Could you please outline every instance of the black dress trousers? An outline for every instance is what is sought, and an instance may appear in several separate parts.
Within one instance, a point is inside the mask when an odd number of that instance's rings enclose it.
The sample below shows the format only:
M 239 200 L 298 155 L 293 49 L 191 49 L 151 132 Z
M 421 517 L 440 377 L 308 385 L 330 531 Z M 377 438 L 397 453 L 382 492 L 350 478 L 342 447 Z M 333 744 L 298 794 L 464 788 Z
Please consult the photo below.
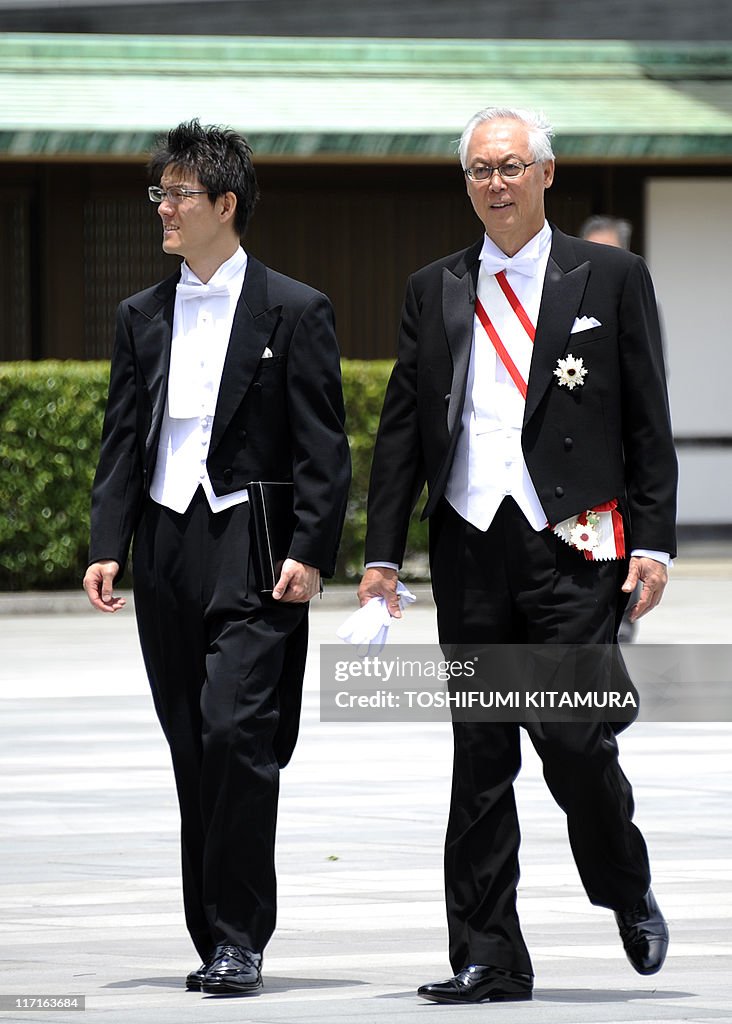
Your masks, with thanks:
M 543 763 L 544 777 L 555 800 L 566 813 L 570 845 L 583 884 L 592 903 L 616 909 L 630 907 L 645 894 L 651 881 L 646 845 L 632 818 L 634 807 L 631 786 L 620 768 L 614 727 L 605 722 L 526 722 L 521 723 L 485 722 L 454 722 L 454 756 L 452 794 L 445 849 L 446 894 L 451 967 L 457 971 L 470 964 L 492 965 L 531 974 L 531 961 L 520 929 L 516 907 L 520 834 L 512 784 L 520 769 L 520 727 L 525 728 Z M 431 531 L 431 566 L 441 644 L 613 644 L 626 601 L 620 589 L 627 572 L 627 560 L 592 562 L 547 530 L 534 531 L 512 498 L 505 499 L 486 533 L 465 522 L 445 501 L 437 511 Z
M 251 570 L 248 503 L 213 514 L 200 487 L 187 511 L 181 515 L 149 500 L 136 533 L 133 557 L 135 607 L 142 650 L 156 710 L 170 748 L 181 815 L 182 869 L 186 924 L 199 954 L 205 961 L 218 943 L 228 942 L 262 952 L 273 931 L 276 913 L 274 850 L 280 768 L 290 759 L 297 734 L 307 642 L 307 604 L 281 604 L 257 593 Z

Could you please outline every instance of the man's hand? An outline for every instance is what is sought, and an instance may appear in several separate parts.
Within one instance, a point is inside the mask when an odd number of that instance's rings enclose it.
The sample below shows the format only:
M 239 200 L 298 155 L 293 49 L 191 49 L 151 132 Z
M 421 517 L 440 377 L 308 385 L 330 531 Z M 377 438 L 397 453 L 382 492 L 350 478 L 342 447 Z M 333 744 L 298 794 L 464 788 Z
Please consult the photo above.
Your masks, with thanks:
M 272 592 L 273 598 L 284 603 L 306 603 L 320 591 L 320 573 L 318 569 L 289 558 L 284 561 L 281 573 L 278 581 Z
M 125 606 L 126 602 L 124 598 L 114 596 L 113 591 L 114 581 L 119 572 L 119 564 L 112 559 L 94 563 L 88 567 L 83 581 L 83 585 L 90 603 L 98 610 L 104 612 L 115 612 Z
M 666 585 L 668 581 L 668 573 L 665 564 L 646 556 L 631 556 L 628 575 L 622 587 L 623 592 L 631 594 L 640 580 L 642 584 L 642 590 L 640 599 L 630 611 L 630 621 L 634 622 L 657 606 L 660 602 Z
M 361 607 L 374 597 L 381 597 L 385 598 L 388 610 L 392 617 L 401 618 L 402 614 L 397 593 L 398 574 L 396 570 L 384 567 L 371 567 L 366 570 L 358 590 L 358 597 Z

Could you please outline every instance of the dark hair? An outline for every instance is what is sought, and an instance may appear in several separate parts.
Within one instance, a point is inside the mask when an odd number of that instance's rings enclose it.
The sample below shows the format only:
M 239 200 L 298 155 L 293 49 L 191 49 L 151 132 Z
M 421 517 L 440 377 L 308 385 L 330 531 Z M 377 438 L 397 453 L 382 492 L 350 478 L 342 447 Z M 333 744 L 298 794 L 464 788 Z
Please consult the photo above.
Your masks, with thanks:
M 218 196 L 231 191 L 236 197 L 235 227 L 240 237 L 243 235 L 259 197 L 256 175 L 252 161 L 252 150 L 245 138 L 232 130 L 212 125 L 202 126 L 197 118 L 178 125 L 159 141 L 149 160 L 148 171 L 157 184 L 168 167 L 195 173 L 203 188 L 210 193 L 209 199 L 213 204 Z
M 632 225 L 628 220 L 605 215 L 594 215 L 585 220 L 580 229 L 579 236 L 584 239 L 589 235 L 595 232 L 613 231 L 617 236 L 620 246 L 625 249 L 629 249 L 632 231 Z

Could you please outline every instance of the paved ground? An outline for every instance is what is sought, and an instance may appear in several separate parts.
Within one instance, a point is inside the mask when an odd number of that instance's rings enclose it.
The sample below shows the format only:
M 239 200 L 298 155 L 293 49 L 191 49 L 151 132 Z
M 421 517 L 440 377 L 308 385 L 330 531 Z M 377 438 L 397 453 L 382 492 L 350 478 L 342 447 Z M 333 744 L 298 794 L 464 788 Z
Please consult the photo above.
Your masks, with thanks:
M 265 993 L 255 998 L 204 997 L 182 991 L 182 976 L 198 963 L 184 931 L 179 896 L 176 810 L 167 754 L 152 712 L 136 644 L 131 610 L 109 617 L 83 612 L 83 596 L 0 599 L 0 832 L 2 843 L 0 886 L 0 1021 L 69 1021 L 71 1012 L 11 1009 L 9 996 L 84 994 L 88 1016 L 104 1024 L 216 1024 L 220 1022 L 362 1024 L 436 1020 L 586 1024 L 732 1021 L 732 724 L 637 724 L 621 739 L 625 771 L 635 783 L 637 816 L 654 856 L 654 887 L 671 924 L 672 946 L 664 972 L 648 980 L 635 975 L 625 961 L 610 914 L 586 903 L 568 850 L 562 817 L 548 796 L 529 744 L 517 790 L 523 826 L 521 912 L 537 975 L 533 1003 L 450 1008 L 427 1004 L 413 995 L 418 984 L 448 976 L 440 866 L 450 773 L 450 729 L 442 724 L 319 723 L 317 645 L 331 641 L 352 597 L 332 590 L 314 609 L 312 648 L 300 745 L 283 779 L 279 837 L 280 920 L 265 957 Z M 665 603 L 643 624 L 642 641 L 727 643 L 732 609 L 732 564 L 703 559 L 678 564 Z M 420 600 L 391 634 L 401 642 L 434 641 L 433 613 L 428 595 L 420 590 Z

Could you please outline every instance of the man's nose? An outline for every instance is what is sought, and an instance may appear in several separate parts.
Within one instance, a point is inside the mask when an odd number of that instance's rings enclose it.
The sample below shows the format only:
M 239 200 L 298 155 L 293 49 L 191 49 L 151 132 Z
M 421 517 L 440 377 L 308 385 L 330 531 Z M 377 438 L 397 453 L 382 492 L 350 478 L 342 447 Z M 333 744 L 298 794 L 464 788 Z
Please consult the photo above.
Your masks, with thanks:
M 158 205 L 158 212 L 160 216 L 170 216 L 174 211 L 174 207 L 167 194 Z

